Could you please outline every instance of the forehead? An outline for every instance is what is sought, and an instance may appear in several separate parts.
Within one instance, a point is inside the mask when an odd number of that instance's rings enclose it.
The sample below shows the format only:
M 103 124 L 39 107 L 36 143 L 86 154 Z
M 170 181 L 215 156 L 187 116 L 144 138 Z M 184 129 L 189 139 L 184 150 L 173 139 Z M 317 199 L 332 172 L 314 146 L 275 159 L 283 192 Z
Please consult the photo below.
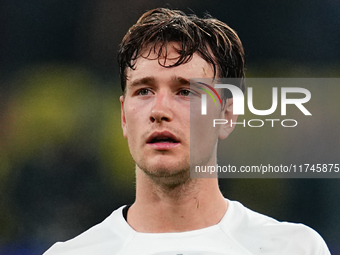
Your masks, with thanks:
M 164 80 L 173 79 L 173 77 L 182 77 L 188 80 L 192 78 L 213 78 L 214 74 L 212 65 L 208 63 L 201 57 L 195 52 L 191 60 L 178 66 L 172 67 L 165 67 L 171 65 L 175 63 L 178 59 L 179 55 L 175 49 L 170 45 L 167 49 L 167 54 L 166 58 L 158 55 L 158 51 L 154 52 L 153 50 L 145 50 L 144 52 L 136 61 L 134 70 L 128 68 L 126 73 L 127 75 L 127 85 L 134 82 L 136 80 L 142 79 L 145 77 L 151 77 L 156 80 Z

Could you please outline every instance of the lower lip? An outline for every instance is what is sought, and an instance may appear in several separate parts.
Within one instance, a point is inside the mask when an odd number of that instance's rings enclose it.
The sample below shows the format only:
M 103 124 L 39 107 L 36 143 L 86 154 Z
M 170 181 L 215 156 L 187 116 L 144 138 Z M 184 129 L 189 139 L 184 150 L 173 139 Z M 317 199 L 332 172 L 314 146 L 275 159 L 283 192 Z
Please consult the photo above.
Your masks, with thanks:
M 148 145 L 157 150 L 169 150 L 178 146 L 180 144 L 178 143 L 148 143 Z

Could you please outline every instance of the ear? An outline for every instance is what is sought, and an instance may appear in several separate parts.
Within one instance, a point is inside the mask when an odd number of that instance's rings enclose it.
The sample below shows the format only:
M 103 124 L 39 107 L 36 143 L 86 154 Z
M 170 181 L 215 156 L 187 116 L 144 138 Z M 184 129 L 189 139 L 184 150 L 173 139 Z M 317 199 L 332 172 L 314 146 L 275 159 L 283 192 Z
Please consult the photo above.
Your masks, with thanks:
M 124 107 L 124 99 L 125 99 L 123 95 L 121 97 L 120 95 L 121 111 L 121 123 L 124 137 L 127 138 L 127 127 L 125 114 Z
M 229 98 L 227 99 L 223 109 L 221 113 L 223 119 L 227 119 L 228 121 L 228 123 L 224 125 L 221 125 L 221 127 L 219 131 L 219 135 L 218 137 L 223 140 L 224 139 L 228 137 L 229 135 L 233 130 L 235 126 L 236 125 L 232 125 L 231 127 L 231 123 L 235 123 L 237 120 L 238 115 L 233 115 L 233 98 Z

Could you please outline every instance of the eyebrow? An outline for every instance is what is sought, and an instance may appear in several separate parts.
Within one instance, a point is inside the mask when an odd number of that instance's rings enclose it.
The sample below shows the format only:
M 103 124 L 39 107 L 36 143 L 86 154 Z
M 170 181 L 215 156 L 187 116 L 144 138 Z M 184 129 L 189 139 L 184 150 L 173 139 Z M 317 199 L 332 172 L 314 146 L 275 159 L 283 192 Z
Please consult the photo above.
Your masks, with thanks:
M 132 87 L 148 84 L 152 85 L 153 84 L 156 82 L 155 78 L 151 77 L 146 77 L 139 79 L 135 80 L 129 84 L 128 83 L 128 87 Z
M 137 79 L 133 81 L 129 84 L 126 86 L 130 87 L 134 87 L 144 85 L 152 85 L 156 83 L 157 81 L 154 77 L 150 76 L 146 77 L 145 77 L 138 79 Z M 171 79 L 171 83 L 174 83 L 184 85 L 190 85 L 190 80 L 182 77 L 177 76 L 173 76 Z
M 173 81 L 180 84 L 185 85 L 190 85 L 190 80 L 182 77 L 176 76 L 172 78 Z

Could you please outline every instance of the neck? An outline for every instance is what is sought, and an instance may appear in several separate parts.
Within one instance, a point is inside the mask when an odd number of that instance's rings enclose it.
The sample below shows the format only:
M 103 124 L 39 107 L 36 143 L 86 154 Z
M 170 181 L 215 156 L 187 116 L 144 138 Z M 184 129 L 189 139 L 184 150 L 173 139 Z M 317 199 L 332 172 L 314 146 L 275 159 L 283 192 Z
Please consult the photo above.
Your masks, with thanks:
M 162 187 L 153 180 L 137 167 L 136 174 L 137 183 L 136 190 L 136 200 L 129 210 L 128 215 L 128 222 L 132 228 L 139 232 L 155 233 L 174 232 L 181 232 L 199 229 L 211 226 L 217 224 L 223 217 L 227 209 L 227 204 L 219 189 L 217 178 L 213 178 L 191 179 L 184 183 L 175 187 L 167 188 Z

